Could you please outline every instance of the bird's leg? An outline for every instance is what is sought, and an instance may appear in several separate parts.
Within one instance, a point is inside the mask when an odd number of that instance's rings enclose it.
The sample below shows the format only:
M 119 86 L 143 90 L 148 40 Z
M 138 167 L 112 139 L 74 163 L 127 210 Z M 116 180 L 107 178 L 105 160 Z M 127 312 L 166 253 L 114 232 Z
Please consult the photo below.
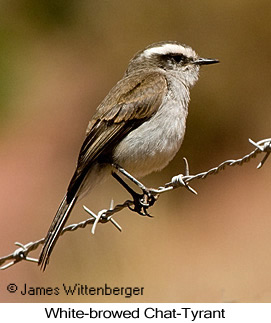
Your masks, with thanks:
M 153 194 L 151 191 L 144 187 L 139 187 L 142 189 L 143 193 L 144 194 L 140 194 L 134 191 L 118 174 L 113 171 L 112 175 L 128 192 L 132 195 L 134 204 L 134 208 L 133 209 L 130 205 L 129 208 L 130 209 L 142 215 L 152 216 L 148 213 L 147 209 L 154 204 L 158 197 L 158 194 Z
M 130 180 L 134 183 L 142 190 L 143 194 L 139 194 L 132 189 L 116 172 L 112 171 L 112 176 L 131 194 L 133 198 L 134 202 L 134 208 L 129 207 L 131 210 L 136 212 L 142 215 L 145 215 L 150 216 L 150 215 L 147 211 L 148 208 L 154 204 L 157 199 L 159 195 L 160 194 L 158 194 L 152 190 L 147 188 L 140 182 L 125 170 L 117 165 L 113 164 L 113 167 L 117 169 L 119 171 Z

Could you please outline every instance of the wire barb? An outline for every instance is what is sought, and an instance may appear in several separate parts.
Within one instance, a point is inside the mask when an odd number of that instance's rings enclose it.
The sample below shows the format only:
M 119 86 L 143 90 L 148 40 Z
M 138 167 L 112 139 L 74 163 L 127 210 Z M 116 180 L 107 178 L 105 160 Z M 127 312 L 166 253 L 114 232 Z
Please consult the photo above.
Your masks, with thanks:
M 197 191 L 192 188 L 188 183 L 191 176 L 190 177 L 189 169 L 189 165 L 187 160 L 184 156 L 183 158 L 185 165 L 185 175 L 181 174 L 177 175 L 172 178 L 170 183 L 168 183 L 168 185 L 172 185 L 173 188 L 176 188 L 182 186 L 184 187 L 191 192 L 196 195 L 198 194 Z
M 185 168 L 184 175 L 180 174 L 173 177 L 170 182 L 156 189 L 147 189 L 143 184 L 133 177 L 123 169 L 115 165 L 116 168 L 140 187 L 152 194 L 159 194 L 167 192 L 180 187 L 184 187 L 194 194 L 198 193 L 188 184 L 195 179 L 204 179 L 210 175 L 216 175 L 221 171 L 226 169 L 227 166 L 241 166 L 257 156 L 258 154 L 263 153 L 265 154 L 263 158 L 256 168 L 262 167 L 270 155 L 271 151 L 271 138 L 268 138 L 255 142 L 251 138 L 249 141 L 255 148 L 253 151 L 241 158 L 235 160 L 233 159 L 224 161 L 216 167 L 211 168 L 210 170 L 193 175 L 190 174 L 188 161 L 184 157 Z M 130 208 L 135 205 L 133 201 L 127 200 L 121 204 L 113 205 L 113 199 L 108 210 L 104 209 L 98 212 L 97 215 L 85 206 L 83 206 L 84 210 L 92 216 L 86 220 L 76 224 L 72 224 L 64 228 L 61 233 L 62 234 L 68 231 L 73 231 L 79 228 L 84 228 L 91 223 L 92 226 L 92 233 L 94 234 L 98 223 L 104 223 L 111 222 L 120 232 L 122 229 L 118 223 L 113 219 L 113 215 L 119 212 L 125 208 Z M 12 253 L 4 257 L 0 258 L 0 269 L 3 270 L 9 268 L 14 265 L 23 260 L 34 262 L 38 262 L 38 260 L 27 256 L 32 251 L 38 248 L 38 246 L 44 243 L 45 239 L 43 238 L 34 242 L 29 242 L 26 246 L 16 241 L 15 245 L 19 247 Z M 5 266 L 4 263 L 8 261 L 10 261 Z
M 38 259 L 27 257 L 27 255 L 30 251 L 30 249 L 29 249 L 32 245 L 33 243 L 31 242 L 26 245 L 24 245 L 18 242 L 13 243 L 17 246 L 20 246 L 12 254 L 2 258 L 0 258 L 0 264 L 10 259 L 14 259 L 12 261 L 1 267 L 0 266 L 0 270 L 3 270 L 8 268 L 14 265 L 18 262 L 22 260 L 24 260 L 32 262 L 38 262 Z
M 260 169 L 262 167 L 269 156 L 271 152 L 271 138 L 263 140 L 262 140 L 256 143 L 251 139 L 249 139 L 249 142 L 256 147 L 261 151 L 266 153 L 261 162 L 258 164 L 257 169 Z M 261 146 L 262 145 L 264 146 Z

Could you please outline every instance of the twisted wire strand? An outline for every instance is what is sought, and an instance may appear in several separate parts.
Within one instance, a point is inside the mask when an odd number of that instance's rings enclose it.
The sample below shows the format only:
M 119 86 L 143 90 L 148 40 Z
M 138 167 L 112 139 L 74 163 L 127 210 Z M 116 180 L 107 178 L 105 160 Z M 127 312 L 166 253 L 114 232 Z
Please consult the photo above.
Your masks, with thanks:
M 248 154 L 243 157 L 236 160 L 228 160 L 223 162 L 216 167 L 214 167 L 211 169 L 205 172 L 199 173 L 193 176 L 187 176 L 187 182 L 190 182 L 196 179 L 204 179 L 208 176 L 210 175 L 214 175 L 218 174 L 221 170 L 225 170 L 226 166 L 234 166 L 238 165 L 241 166 L 245 163 L 250 161 L 251 159 L 256 157 L 261 151 L 257 148 L 255 150 Z
M 217 166 L 210 169 L 210 170 L 193 175 L 190 175 L 187 161 L 185 159 L 186 165 L 185 175 L 182 174 L 174 176 L 170 182 L 156 189 L 150 191 L 160 194 L 180 187 L 184 187 L 196 194 L 196 191 L 189 186 L 189 182 L 190 182 L 196 179 L 204 179 L 208 176 L 217 174 L 229 166 L 234 166 L 238 165 L 241 166 L 257 156 L 259 153 L 265 153 L 265 155 L 257 168 L 261 168 L 271 153 L 271 138 L 261 140 L 256 143 L 250 139 L 250 143 L 256 147 L 254 150 L 241 158 L 237 159 L 226 160 Z M 122 230 L 119 224 L 112 217 L 115 213 L 119 212 L 125 208 L 131 207 L 135 202 L 128 200 L 113 207 L 112 201 L 109 209 L 99 211 L 97 215 L 93 212 L 84 206 L 85 211 L 91 215 L 91 218 L 76 224 L 72 224 L 67 226 L 62 230 L 61 235 L 69 231 L 74 231 L 80 228 L 84 228 L 88 225 L 93 225 L 92 232 L 94 235 L 96 226 L 99 223 L 105 223 L 110 222 L 120 231 Z M 37 262 L 37 259 L 28 257 L 29 253 L 37 249 L 39 245 L 44 243 L 45 237 L 34 242 L 30 242 L 24 245 L 18 242 L 14 242 L 16 246 L 20 246 L 14 252 L 6 256 L 0 258 L 0 269 L 3 270 L 8 268 L 23 260 L 33 262 Z M 3 264 L 11 259 L 11 261 L 5 265 Z

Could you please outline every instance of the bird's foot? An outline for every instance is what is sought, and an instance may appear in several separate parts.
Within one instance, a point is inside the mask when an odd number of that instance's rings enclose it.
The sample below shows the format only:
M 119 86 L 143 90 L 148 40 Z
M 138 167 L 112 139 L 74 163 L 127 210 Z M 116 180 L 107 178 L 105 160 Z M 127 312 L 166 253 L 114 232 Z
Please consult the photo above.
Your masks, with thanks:
M 148 212 L 148 208 L 152 206 L 155 203 L 159 196 L 159 194 L 155 193 L 153 193 L 151 189 L 144 188 L 143 190 L 142 188 L 143 193 L 141 194 L 139 194 L 134 191 L 133 190 L 133 194 L 130 192 L 133 198 L 134 207 L 130 206 L 129 205 L 129 209 L 141 215 L 151 217 L 151 216 Z
M 113 172 L 112 171 L 112 176 L 130 193 L 133 198 L 133 202 L 134 206 L 135 207 L 129 206 L 129 209 L 141 215 L 146 216 L 151 216 L 148 212 L 148 208 L 152 206 L 158 198 L 159 194 L 154 190 L 147 188 L 130 174 L 122 168 L 116 165 L 112 165 L 118 170 L 125 176 L 134 183 L 142 190 L 142 194 L 140 194 L 134 191 L 117 173 Z

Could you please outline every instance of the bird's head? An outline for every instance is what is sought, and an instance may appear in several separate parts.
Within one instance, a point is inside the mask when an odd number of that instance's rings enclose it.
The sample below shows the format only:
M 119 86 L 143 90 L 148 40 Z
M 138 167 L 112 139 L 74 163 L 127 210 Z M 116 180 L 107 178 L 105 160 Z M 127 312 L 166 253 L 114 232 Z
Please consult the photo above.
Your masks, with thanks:
M 144 71 L 156 69 L 162 69 L 167 72 L 177 72 L 179 77 L 185 82 L 187 86 L 192 86 L 197 81 L 200 67 L 202 65 L 218 63 L 219 61 L 215 59 L 203 58 L 199 57 L 192 48 L 174 41 L 163 41 L 148 46 L 143 50 L 139 51 L 132 59 L 129 63 L 126 73 L 126 75 L 142 70 Z

